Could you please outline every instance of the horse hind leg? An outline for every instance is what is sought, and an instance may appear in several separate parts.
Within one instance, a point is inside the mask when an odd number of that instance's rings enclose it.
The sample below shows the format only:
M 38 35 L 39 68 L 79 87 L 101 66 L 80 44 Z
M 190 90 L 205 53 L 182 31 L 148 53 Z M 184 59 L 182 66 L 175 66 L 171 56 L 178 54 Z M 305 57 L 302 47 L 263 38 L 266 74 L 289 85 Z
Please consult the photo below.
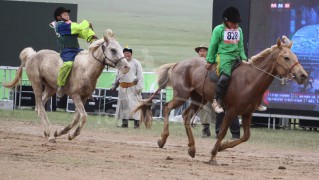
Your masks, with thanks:
M 174 109 L 180 106 L 184 103 L 185 103 L 185 100 L 177 97 L 173 97 L 173 99 L 164 105 L 163 110 L 164 108 L 164 126 L 163 133 L 162 131 L 161 137 L 158 141 L 158 146 L 161 148 L 163 148 L 169 135 L 169 115 L 172 109 Z
M 75 131 L 69 133 L 68 139 L 71 140 L 72 140 L 77 136 L 79 135 L 82 129 L 87 121 L 87 114 L 85 110 L 84 105 L 86 101 L 86 98 L 80 99 L 82 98 L 78 95 L 77 95 L 72 98 L 73 100 L 79 115 L 79 119 L 80 121 L 78 126 L 75 130 Z
M 43 93 L 42 94 L 42 100 L 44 106 L 48 100 L 55 94 L 55 89 L 52 88 L 48 86 L 45 86 L 45 89 Z
M 195 142 L 191 128 L 190 122 L 192 118 L 198 110 L 200 106 L 201 102 L 201 98 L 202 99 L 200 95 L 196 94 L 193 93 L 191 98 L 192 100 L 192 102 L 188 108 L 184 111 L 182 115 L 187 136 L 188 136 L 189 143 L 188 144 L 189 149 L 188 150 L 188 154 L 193 158 L 194 158 L 196 153 Z M 205 103 L 207 102 L 202 102 Z
M 45 111 L 44 106 L 42 99 L 42 82 L 40 81 L 34 80 L 31 75 L 30 78 L 33 90 L 35 95 L 36 107 L 36 111 L 41 120 L 44 127 L 44 136 L 48 138 L 49 142 L 56 143 L 55 138 L 50 131 L 50 124 L 47 115 Z

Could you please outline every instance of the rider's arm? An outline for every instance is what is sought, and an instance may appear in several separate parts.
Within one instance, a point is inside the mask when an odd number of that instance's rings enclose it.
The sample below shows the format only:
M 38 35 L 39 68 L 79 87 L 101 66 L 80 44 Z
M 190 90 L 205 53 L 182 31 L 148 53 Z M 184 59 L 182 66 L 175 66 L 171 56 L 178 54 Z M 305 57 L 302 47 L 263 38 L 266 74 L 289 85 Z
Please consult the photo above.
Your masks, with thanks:
M 208 47 L 208 52 L 206 58 L 207 62 L 212 64 L 215 63 L 215 59 L 218 48 L 218 45 L 220 41 L 220 28 L 214 28 L 214 30 L 213 30 L 211 39 L 209 49 Z
M 71 25 L 71 34 L 77 34 L 79 38 L 85 39 L 85 40 L 89 42 L 93 40 L 92 37 L 93 36 L 95 35 L 94 31 L 90 28 L 90 25 L 88 21 L 87 20 L 83 20 L 82 22 L 78 24 L 79 23 L 72 22 Z
M 241 28 L 239 28 L 240 30 L 240 38 L 238 46 L 239 48 L 239 55 L 242 60 L 247 61 L 247 58 L 245 54 L 244 45 L 243 40 L 244 36 L 243 38 L 243 33 Z

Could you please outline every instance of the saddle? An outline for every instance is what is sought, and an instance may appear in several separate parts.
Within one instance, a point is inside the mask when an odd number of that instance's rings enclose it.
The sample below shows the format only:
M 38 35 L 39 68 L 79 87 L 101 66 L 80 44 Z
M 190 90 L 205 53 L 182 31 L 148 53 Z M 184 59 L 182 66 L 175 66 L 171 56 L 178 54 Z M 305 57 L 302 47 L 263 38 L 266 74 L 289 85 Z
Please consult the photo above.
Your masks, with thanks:
M 213 65 L 211 71 L 208 72 L 208 74 L 210 78 L 211 81 L 215 83 L 217 83 L 219 79 L 220 75 L 217 72 L 217 63 L 216 63 L 214 64 Z M 243 61 L 239 58 L 236 58 L 236 60 L 231 69 L 232 73 L 242 62 L 240 61 Z

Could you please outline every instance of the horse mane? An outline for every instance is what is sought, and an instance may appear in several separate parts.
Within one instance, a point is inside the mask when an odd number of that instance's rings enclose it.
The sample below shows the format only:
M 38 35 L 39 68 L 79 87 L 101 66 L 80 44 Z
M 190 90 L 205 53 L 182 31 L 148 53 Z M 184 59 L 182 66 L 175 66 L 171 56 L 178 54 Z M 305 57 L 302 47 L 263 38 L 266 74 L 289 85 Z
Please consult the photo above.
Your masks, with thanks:
M 115 39 L 115 35 L 113 31 L 111 29 L 107 29 L 103 34 L 103 37 L 105 38 L 102 38 L 93 42 L 92 43 L 89 47 L 88 46 L 89 51 L 94 51 L 98 48 L 105 42 L 106 42 L 107 39 Z
M 262 59 L 268 55 L 272 52 L 276 50 L 277 48 L 278 50 L 277 45 L 275 45 L 271 46 L 271 47 L 264 50 L 256 55 L 252 56 L 250 60 L 248 61 L 251 62 L 255 62 Z M 283 42 L 282 46 L 288 46 L 291 42 L 291 40 L 284 35 L 282 37 L 282 42 Z
M 88 48 L 90 52 L 91 51 L 96 50 L 98 48 L 105 42 L 104 39 L 100 39 L 98 40 L 97 40 L 93 42 L 92 41 L 92 45 L 91 43 Z

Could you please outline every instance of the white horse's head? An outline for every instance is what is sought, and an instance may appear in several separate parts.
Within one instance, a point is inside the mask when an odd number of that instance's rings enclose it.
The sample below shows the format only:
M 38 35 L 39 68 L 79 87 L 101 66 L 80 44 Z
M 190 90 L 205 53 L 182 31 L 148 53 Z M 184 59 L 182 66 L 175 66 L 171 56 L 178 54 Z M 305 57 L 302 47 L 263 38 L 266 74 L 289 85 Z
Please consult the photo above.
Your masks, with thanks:
M 105 33 L 103 35 L 103 39 L 101 39 L 95 42 L 90 45 L 89 50 L 92 51 L 92 54 L 95 59 L 98 60 L 107 65 L 118 69 L 121 73 L 125 74 L 129 72 L 130 68 L 130 67 L 123 53 L 123 49 L 120 45 L 115 38 L 115 35 L 111 29 L 107 29 Z M 100 46 L 101 47 L 101 51 L 97 51 L 97 50 Z

